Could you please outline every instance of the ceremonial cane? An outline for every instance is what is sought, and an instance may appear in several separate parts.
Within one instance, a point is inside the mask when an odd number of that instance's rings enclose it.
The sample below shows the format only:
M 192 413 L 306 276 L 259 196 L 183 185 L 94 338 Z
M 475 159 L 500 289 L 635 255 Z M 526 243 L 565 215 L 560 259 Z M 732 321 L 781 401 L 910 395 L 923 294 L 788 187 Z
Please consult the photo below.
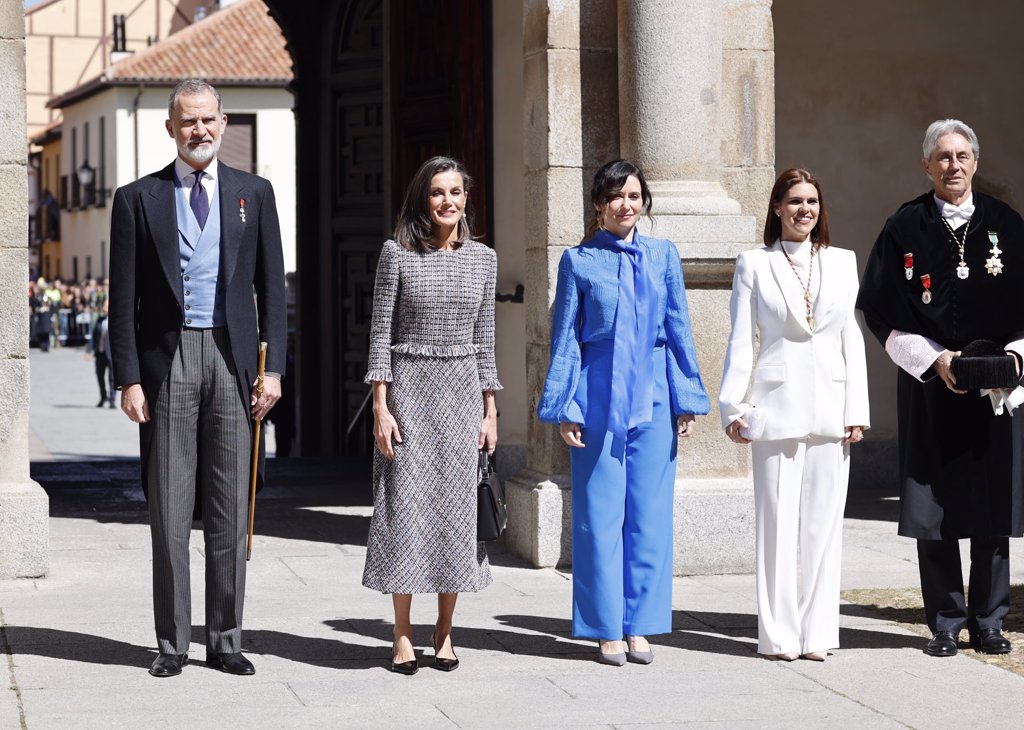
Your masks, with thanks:
M 255 421 L 251 471 L 249 508 L 246 559 L 248 562 L 251 558 L 254 529 L 256 490 L 259 461 L 260 432 L 262 420 Z M 267 343 L 262 341 L 259 346 L 259 355 L 256 387 L 257 401 L 263 395 L 265 366 Z

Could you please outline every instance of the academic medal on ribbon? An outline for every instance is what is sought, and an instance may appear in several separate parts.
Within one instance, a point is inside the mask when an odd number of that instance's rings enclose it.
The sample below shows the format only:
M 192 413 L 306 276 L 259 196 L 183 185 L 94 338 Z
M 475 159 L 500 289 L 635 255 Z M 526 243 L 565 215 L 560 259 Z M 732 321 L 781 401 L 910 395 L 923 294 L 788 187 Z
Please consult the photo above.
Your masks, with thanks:
M 904 253 L 904 262 L 905 276 L 908 281 L 912 280 L 913 276 L 913 271 L 914 261 L 912 253 Z
M 1000 258 L 1001 250 L 998 245 L 998 232 L 994 231 L 988 231 L 988 237 L 992 246 L 989 252 L 990 256 L 986 261 L 985 267 L 987 272 L 993 276 L 997 276 L 1002 273 L 1004 267 Z
M 931 279 L 929 274 L 925 274 L 920 277 L 921 282 L 924 289 L 921 296 L 923 304 L 929 304 L 932 300 L 932 295 L 930 291 L 931 283 Z

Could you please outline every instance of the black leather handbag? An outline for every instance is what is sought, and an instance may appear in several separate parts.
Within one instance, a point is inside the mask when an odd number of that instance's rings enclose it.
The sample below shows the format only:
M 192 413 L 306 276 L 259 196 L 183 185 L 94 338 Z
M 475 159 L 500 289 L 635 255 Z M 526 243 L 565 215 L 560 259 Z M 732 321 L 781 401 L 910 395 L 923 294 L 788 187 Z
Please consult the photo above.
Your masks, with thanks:
M 477 491 L 477 533 L 478 541 L 493 541 L 498 539 L 505 530 L 507 523 L 507 515 L 504 488 L 494 469 L 493 461 L 486 451 L 480 451 L 479 458 L 479 481 Z

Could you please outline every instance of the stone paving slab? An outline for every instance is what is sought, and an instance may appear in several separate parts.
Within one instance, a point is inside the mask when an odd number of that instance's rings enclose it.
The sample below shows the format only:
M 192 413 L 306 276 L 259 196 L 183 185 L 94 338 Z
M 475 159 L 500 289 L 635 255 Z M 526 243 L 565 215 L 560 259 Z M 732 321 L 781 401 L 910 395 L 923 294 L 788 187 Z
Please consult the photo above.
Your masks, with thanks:
M 673 633 L 652 639 L 657 658 L 653 666 L 604 667 L 593 661 L 594 643 L 571 639 L 568 617 L 571 585 L 560 571 L 530 569 L 497 555 L 492 589 L 460 599 L 455 636 L 463 667 L 449 676 L 425 666 L 415 678 L 396 676 L 386 670 L 390 639 L 389 600 L 358 585 L 362 561 L 316 542 L 270 537 L 250 564 L 245 647 L 259 669 L 255 678 L 235 678 L 208 669 L 203 661 L 201 557 L 193 559 L 193 662 L 179 678 L 155 680 L 144 672 L 153 655 L 147 529 L 139 524 L 112 539 L 135 539 L 136 550 L 103 547 L 110 526 L 84 517 L 58 527 L 53 552 L 54 580 L 0 581 L 0 604 L 26 728 L 141 727 L 161 721 L 158 708 L 174 704 L 177 720 L 199 727 L 250 722 L 249 727 L 391 727 L 410 717 L 423 727 L 773 727 L 923 727 L 933 725 L 932 698 L 941 696 L 949 718 L 965 724 L 970 720 L 995 728 L 1017 726 L 1002 712 L 978 703 L 981 696 L 1024 697 L 1024 679 L 964 656 L 939 661 L 921 654 L 922 639 L 849 605 L 842 607 L 842 648 L 824 663 L 772 663 L 757 657 L 752 576 L 676 578 Z M 432 601 L 424 596 L 413 603 L 418 643 L 422 648 L 430 632 Z M 11 688 L 0 690 L 0 713 L 19 707 Z M 91 548 L 64 549 L 59 541 L 89 534 Z M 420 655 L 429 664 L 429 649 Z
M 11 691 L 0 691 L 0 727 L 7 728 L 15 728 L 19 727 L 21 719 L 17 696 Z

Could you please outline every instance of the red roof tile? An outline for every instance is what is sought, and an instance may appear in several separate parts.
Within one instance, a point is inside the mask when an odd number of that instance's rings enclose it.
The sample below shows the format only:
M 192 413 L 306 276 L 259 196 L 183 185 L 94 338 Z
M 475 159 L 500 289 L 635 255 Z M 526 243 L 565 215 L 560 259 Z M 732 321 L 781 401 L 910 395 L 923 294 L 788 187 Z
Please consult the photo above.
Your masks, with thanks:
M 172 85 L 184 78 L 197 77 L 218 85 L 286 86 L 293 78 L 292 63 L 284 35 L 262 0 L 237 0 L 239 1 L 114 64 L 103 74 L 48 101 L 47 107 L 62 108 L 111 86 L 145 83 L 164 83 Z
M 53 139 L 61 138 L 62 129 L 62 119 L 58 119 L 51 122 L 38 131 L 33 135 L 29 137 L 29 142 L 35 145 L 42 145 Z
M 108 70 L 107 79 L 125 81 L 176 81 L 188 77 L 198 77 L 214 82 L 289 83 L 293 77 L 292 64 L 282 31 L 270 15 L 262 0 L 241 0 L 185 28 L 163 40 L 116 63 Z

